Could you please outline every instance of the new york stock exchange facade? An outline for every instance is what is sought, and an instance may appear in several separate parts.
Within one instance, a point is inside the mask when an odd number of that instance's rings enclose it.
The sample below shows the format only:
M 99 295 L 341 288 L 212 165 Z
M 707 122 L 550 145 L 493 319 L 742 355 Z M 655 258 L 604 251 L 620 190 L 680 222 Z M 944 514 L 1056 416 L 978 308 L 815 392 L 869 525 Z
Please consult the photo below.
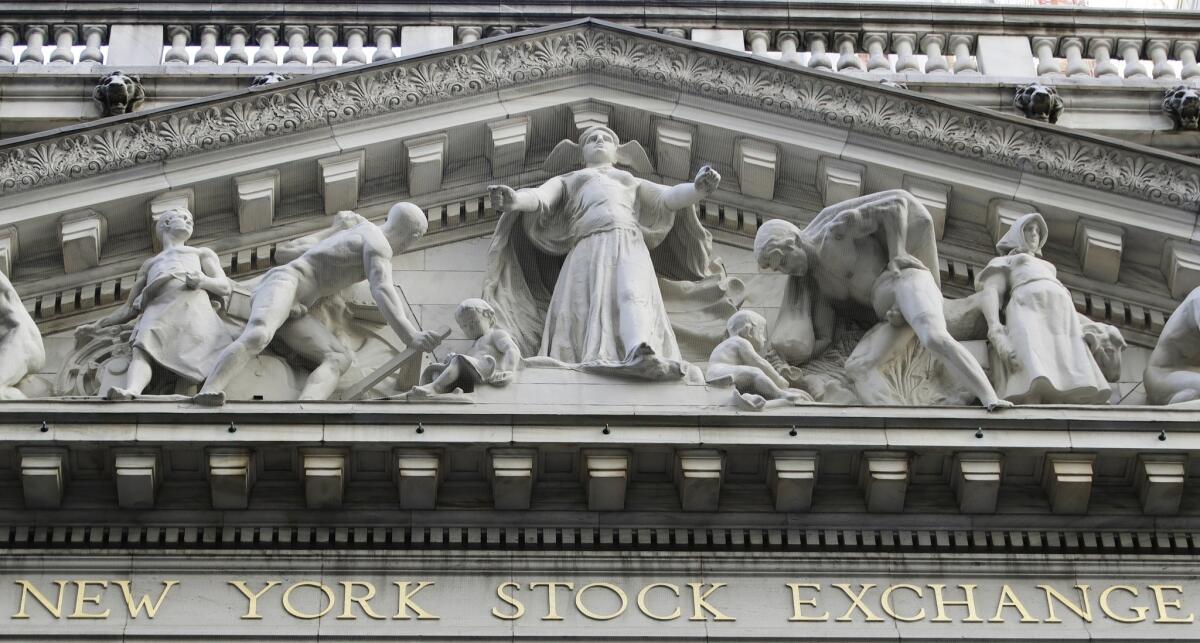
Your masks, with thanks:
M 274 14 L 248 4 L 0 5 L 0 638 L 19 640 L 810 640 L 1200 640 L 1200 491 L 1190 478 L 1200 437 L 1200 97 L 1200 20 L 1192 13 L 1068 8 L 728 1 L 661 6 L 615 1 L 590 5 L 516 3 L 502 10 L 402 3 L 294 3 Z

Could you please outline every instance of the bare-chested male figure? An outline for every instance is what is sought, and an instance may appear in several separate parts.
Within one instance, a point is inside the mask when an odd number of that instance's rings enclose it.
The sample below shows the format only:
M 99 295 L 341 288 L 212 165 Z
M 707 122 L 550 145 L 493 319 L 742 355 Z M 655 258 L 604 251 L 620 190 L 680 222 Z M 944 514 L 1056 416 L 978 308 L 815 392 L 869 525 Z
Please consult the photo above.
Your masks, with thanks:
M 789 345 L 779 352 L 792 364 L 800 364 L 822 352 L 832 336 L 834 321 L 833 307 L 860 309 L 889 324 L 876 326 L 864 337 L 853 358 L 860 365 L 875 365 L 894 348 L 901 329 L 906 325 L 914 330 L 921 344 L 936 355 L 953 376 L 989 410 L 1012 405 L 998 397 L 979 364 L 947 330 L 937 269 L 937 250 L 932 218 L 924 206 L 905 190 L 890 190 L 838 203 L 823 209 L 803 231 L 783 220 L 770 220 L 761 227 L 755 241 L 755 255 L 760 267 L 795 276 L 788 296 L 797 309 L 790 310 Z
M 1200 287 L 1192 291 L 1172 314 L 1166 323 L 1148 362 L 1144 375 L 1144 380 L 1148 401 L 1153 404 L 1175 404 L 1200 400 Z
M 275 259 L 289 261 L 268 271 L 253 292 L 249 318 L 241 336 L 222 352 L 200 392 L 193 400 L 198 404 L 218 406 L 225 402 L 224 388 L 253 357 L 264 351 L 276 334 L 289 348 L 319 365 L 310 373 L 299 399 L 328 399 L 352 361 L 352 353 L 320 322 L 307 314 L 307 309 L 323 298 L 337 294 L 345 288 L 366 279 L 373 297 L 387 323 L 406 345 L 424 351 L 432 350 L 442 341 L 434 332 L 419 332 L 403 313 L 401 300 L 393 285 L 391 260 L 395 251 L 401 251 L 425 233 L 428 219 L 419 208 L 411 203 L 401 202 L 392 207 L 383 226 L 376 226 L 353 212 L 342 212 L 335 216 L 333 225 L 328 229 L 277 249 Z

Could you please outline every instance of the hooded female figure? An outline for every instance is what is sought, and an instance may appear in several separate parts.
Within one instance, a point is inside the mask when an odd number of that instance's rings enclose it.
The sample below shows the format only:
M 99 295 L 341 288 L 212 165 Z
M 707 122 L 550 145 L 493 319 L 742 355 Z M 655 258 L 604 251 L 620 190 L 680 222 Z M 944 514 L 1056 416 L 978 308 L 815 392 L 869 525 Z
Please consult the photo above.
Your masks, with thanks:
M 980 306 L 988 327 L 988 336 L 993 349 L 992 378 L 999 397 L 1021 404 L 1055 403 L 1102 404 L 1110 400 L 1111 388 L 1093 356 L 1069 292 L 1057 278 L 1054 265 L 1038 257 L 1047 239 L 1048 225 L 1039 213 L 1030 213 L 1019 218 L 996 246 L 1000 256 L 990 261 L 977 277 L 976 288 L 981 293 Z
M 482 297 L 495 308 L 500 325 L 512 333 L 524 355 L 549 357 L 556 363 L 587 370 L 652 379 L 681 377 L 687 374 L 675 329 L 683 330 L 687 339 L 698 339 L 697 352 L 710 350 L 720 340 L 724 320 L 735 308 L 726 298 L 726 281 L 721 266 L 710 258 L 711 236 L 700 225 L 694 206 L 714 191 L 721 177 L 708 166 L 701 168 L 694 181 L 670 187 L 645 180 L 614 166 L 618 162 L 648 171 L 649 161 L 637 143 L 621 145 L 615 133 L 606 127 L 591 127 L 582 134 L 578 144 L 562 141 L 546 164 L 566 152 L 587 164 L 583 169 L 555 176 L 539 187 L 517 190 L 504 186 L 490 187 L 492 206 L 502 213 L 489 253 L 489 270 Z

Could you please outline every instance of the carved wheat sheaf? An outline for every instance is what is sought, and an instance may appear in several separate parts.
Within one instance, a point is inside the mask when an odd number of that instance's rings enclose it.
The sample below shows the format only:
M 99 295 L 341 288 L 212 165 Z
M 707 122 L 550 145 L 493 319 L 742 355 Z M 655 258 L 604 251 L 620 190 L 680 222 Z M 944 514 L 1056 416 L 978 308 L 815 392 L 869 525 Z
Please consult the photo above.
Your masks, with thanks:
M 473 95 L 580 72 L 617 76 L 832 126 L 843 127 L 963 157 L 1011 167 L 1102 190 L 1177 207 L 1200 210 L 1200 170 L 1187 162 L 1159 159 L 1074 136 L 918 100 L 881 88 L 845 83 L 826 76 L 662 42 L 617 28 L 588 24 L 557 31 L 541 32 L 429 58 L 368 67 L 303 85 L 238 96 L 221 103 L 181 109 L 45 141 L 14 146 L 0 152 L 0 193 L 6 194 L 154 162 Z

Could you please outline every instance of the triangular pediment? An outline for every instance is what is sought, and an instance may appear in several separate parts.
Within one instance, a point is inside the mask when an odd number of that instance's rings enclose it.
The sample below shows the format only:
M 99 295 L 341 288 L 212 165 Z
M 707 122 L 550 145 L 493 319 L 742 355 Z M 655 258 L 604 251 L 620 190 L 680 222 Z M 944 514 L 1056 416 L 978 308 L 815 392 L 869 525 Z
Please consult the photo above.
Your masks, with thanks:
M 1065 282 L 1100 316 L 1130 320 L 1125 329 L 1151 337 L 1179 296 L 1162 272 L 1169 242 L 1189 243 L 1200 206 L 1200 162 L 1186 157 L 932 98 L 909 91 L 587 19 L 379 63 L 364 65 L 10 140 L 0 144 L 0 228 L 16 229 L 14 282 L 43 320 L 68 319 L 106 298 L 104 287 L 132 275 L 150 250 L 149 202 L 184 191 L 197 215 L 196 243 L 215 248 L 238 278 L 264 269 L 274 243 L 322 227 L 330 198 L 322 178 L 357 164 L 353 208 L 376 217 L 399 198 L 428 208 L 436 222 L 428 243 L 488 234 L 495 223 L 482 198 L 489 182 L 529 185 L 547 176 L 541 164 L 555 143 L 573 136 L 592 108 L 605 115 L 622 136 L 643 143 L 663 180 L 686 180 L 702 162 L 716 165 L 725 177 L 722 190 L 702 212 L 704 222 L 725 243 L 746 247 L 760 221 L 777 216 L 803 222 L 846 188 L 865 192 L 904 187 L 942 199 L 946 230 L 941 245 L 949 291 L 969 289 L 971 273 L 992 255 L 997 201 L 1035 207 L 1051 222 L 1051 250 Z M 85 208 L 104 216 L 107 240 L 98 265 L 64 274 L 60 224 Z M 1119 280 L 1096 279 L 1084 270 L 1075 243 L 1081 221 L 1123 228 L 1124 246 Z M 274 219 L 266 229 L 239 233 L 237 180 L 276 171 Z M 501 163 L 492 155 L 504 132 L 492 125 L 525 118 L 520 161 Z M 760 159 L 741 145 L 746 140 L 772 148 L 770 194 L 752 188 Z M 447 135 L 427 169 L 439 176 L 433 188 L 413 184 L 426 138 Z

